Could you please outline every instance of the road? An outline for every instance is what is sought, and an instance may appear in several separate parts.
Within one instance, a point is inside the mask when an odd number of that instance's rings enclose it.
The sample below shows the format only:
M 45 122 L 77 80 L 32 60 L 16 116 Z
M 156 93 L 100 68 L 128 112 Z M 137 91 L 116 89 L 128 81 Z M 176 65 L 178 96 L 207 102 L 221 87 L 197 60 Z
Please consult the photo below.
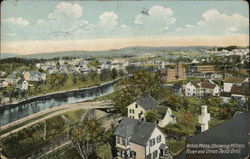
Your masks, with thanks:
M 52 117 L 63 113 L 71 110 L 80 109 L 84 109 L 89 110 L 87 109 L 104 108 L 111 108 L 111 102 L 109 101 L 99 101 L 95 102 L 85 102 L 70 104 L 65 105 L 51 108 L 31 115 L 21 119 L 8 124 L 1 127 L 1 130 L 3 130 L 17 125 L 23 122 L 33 119 L 50 112 L 54 112 L 53 113 L 32 122 L 28 124 L 22 126 L 4 134 L 0 136 L 0 139 L 6 137 L 11 134 L 19 131 L 23 129 L 31 126 L 42 121 Z

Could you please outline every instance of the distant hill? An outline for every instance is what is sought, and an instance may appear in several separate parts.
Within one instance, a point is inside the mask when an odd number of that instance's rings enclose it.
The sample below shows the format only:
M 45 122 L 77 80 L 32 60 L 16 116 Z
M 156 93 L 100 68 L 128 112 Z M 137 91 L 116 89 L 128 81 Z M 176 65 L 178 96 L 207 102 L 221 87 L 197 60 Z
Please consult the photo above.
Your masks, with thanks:
M 0 53 L 0 59 L 8 58 L 13 57 L 19 56 L 20 55 L 8 53 Z
M 73 57 L 117 57 L 136 56 L 140 56 L 145 55 L 150 53 L 152 54 L 163 53 L 173 51 L 193 52 L 200 53 L 202 52 L 202 49 L 207 49 L 212 48 L 214 47 L 198 47 L 192 46 L 194 47 L 128 47 L 114 50 L 104 51 L 65 51 L 59 52 L 45 53 L 33 54 L 20 56 L 20 57 L 29 58 L 46 58 L 44 59 L 50 58 L 70 56 Z

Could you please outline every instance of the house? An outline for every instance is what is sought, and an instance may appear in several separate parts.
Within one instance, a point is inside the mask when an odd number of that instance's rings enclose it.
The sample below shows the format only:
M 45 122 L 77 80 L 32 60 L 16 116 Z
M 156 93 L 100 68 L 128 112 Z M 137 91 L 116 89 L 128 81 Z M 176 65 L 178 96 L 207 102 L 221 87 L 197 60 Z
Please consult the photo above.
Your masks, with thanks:
M 174 123 L 176 119 L 175 120 L 175 116 L 172 114 L 172 110 L 168 107 L 162 106 L 158 106 L 158 104 L 156 100 L 152 97 L 148 95 L 140 98 L 133 103 L 128 106 L 127 105 L 128 111 L 128 117 L 138 120 L 145 120 L 145 115 L 148 110 L 156 110 L 160 116 L 160 120 L 158 121 L 157 122 L 160 127 L 163 127 L 170 123 Z
M 23 79 L 22 79 L 18 81 L 17 84 L 17 88 L 18 88 L 24 91 L 28 90 L 28 87 L 29 85 L 27 81 Z
M 18 83 L 17 82 L 22 78 L 18 75 L 20 73 L 15 71 L 13 72 L 9 75 L 6 77 L 6 81 L 9 83 L 14 85 Z
M 249 147 L 249 131 L 250 127 L 249 122 L 250 116 L 250 112 L 241 113 L 237 111 L 233 118 L 223 123 L 209 129 L 196 135 L 190 137 L 186 139 L 186 147 L 183 152 L 173 158 L 176 159 L 198 159 L 202 158 L 217 159 L 248 159 L 250 150 Z M 196 151 L 204 152 L 206 153 L 191 153 Z M 196 145 L 202 145 L 197 147 Z
M 6 76 L 6 72 L 0 71 L 0 77 L 5 77 Z
M 215 72 L 215 70 L 214 66 L 210 65 L 193 65 L 195 66 L 190 66 L 189 68 L 189 72 L 198 72 L 202 73 Z
M 160 127 L 164 127 L 169 124 L 172 123 L 176 123 L 176 118 L 173 114 L 171 109 L 169 107 L 163 106 L 159 106 L 152 109 L 155 110 L 156 110 L 157 114 L 158 113 L 160 117 L 159 121 L 157 121 L 157 123 Z
M 168 147 L 166 144 L 165 140 L 165 136 L 163 133 L 155 123 L 147 122 L 130 118 L 126 117 L 122 119 L 122 120 L 119 124 L 114 133 L 116 140 L 116 142 L 117 158 L 142 159 L 153 159 L 157 158 L 158 159 L 162 156 L 168 156 Z
M 46 74 L 44 73 L 42 73 L 38 71 L 32 71 L 28 72 L 30 71 L 26 71 L 24 72 L 23 73 L 24 79 L 28 81 L 35 81 L 46 80 Z
M 248 78 L 232 77 L 226 77 L 223 82 L 223 88 L 224 92 L 230 92 L 231 88 L 233 87 L 231 86 L 237 85 L 239 86 L 243 84 L 241 83 L 245 83 L 249 82 L 249 79 Z
M 188 78 L 196 78 L 211 79 L 222 79 L 222 74 L 215 73 L 211 72 L 201 73 L 203 72 L 188 72 L 187 75 Z
M 138 120 L 140 119 L 145 120 L 145 115 L 146 111 L 158 106 L 158 103 L 157 102 L 153 97 L 149 96 L 145 96 L 143 97 L 142 97 L 133 103 L 128 106 L 127 105 L 128 111 L 128 117 Z
M 211 95 L 215 96 L 219 95 L 220 89 L 220 87 L 216 84 L 210 80 L 209 81 L 193 82 L 189 82 L 185 85 L 183 86 L 184 88 L 185 96 L 197 96 L 199 97 L 207 95 Z
M 9 84 L 6 80 L 2 79 L 0 79 L 0 88 L 3 88 L 8 86 Z

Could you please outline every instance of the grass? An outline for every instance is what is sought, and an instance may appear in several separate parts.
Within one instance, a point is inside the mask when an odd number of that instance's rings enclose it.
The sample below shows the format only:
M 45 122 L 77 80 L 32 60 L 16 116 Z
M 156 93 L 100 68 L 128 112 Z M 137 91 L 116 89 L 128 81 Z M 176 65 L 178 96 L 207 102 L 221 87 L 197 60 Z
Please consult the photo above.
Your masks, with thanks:
M 53 152 L 48 154 L 48 155 L 41 157 L 41 159 L 81 159 L 81 158 L 78 154 L 77 150 L 70 144 L 69 145 L 65 145 L 65 146 Z
M 174 154 L 177 154 L 181 152 L 185 147 L 185 140 L 167 140 L 166 142 L 169 147 L 170 152 Z
M 72 144 L 68 144 L 70 145 L 66 145 L 59 149 L 53 152 L 48 154 L 48 155 L 42 157 L 39 159 L 81 159 L 81 158 L 76 149 L 77 148 L 74 148 Z M 106 144 L 100 144 L 102 145 L 97 145 L 97 156 L 102 159 L 110 159 L 112 158 L 112 154 L 110 149 L 108 145 Z
M 97 148 L 97 156 L 101 158 L 102 159 L 111 159 L 112 157 L 112 155 L 110 147 L 106 144 L 101 144 L 103 145 L 98 145 Z

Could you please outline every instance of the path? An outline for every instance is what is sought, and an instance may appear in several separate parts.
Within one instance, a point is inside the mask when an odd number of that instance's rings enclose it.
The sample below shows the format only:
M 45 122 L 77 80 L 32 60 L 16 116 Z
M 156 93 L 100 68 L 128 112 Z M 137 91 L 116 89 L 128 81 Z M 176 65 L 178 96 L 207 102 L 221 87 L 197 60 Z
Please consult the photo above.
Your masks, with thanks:
M 51 108 L 52 109 L 48 109 L 41 112 L 36 113 L 21 119 L 8 124 L 1 127 L 1 130 L 8 129 L 6 128 L 12 127 L 23 122 L 33 119 L 42 115 L 48 113 L 52 111 L 56 111 L 55 112 L 47 116 L 34 121 L 30 123 L 13 130 L 4 134 L 0 136 L 0 139 L 6 137 L 11 134 L 19 131 L 23 129 L 31 126 L 37 123 L 62 113 L 72 110 L 77 109 L 85 109 L 104 108 L 109 108 L 113 107 L 109 105 L 112 103 L 109 101 L 99 101 L 95 102 L 85 102 L 70 104 L 65 105 Z

